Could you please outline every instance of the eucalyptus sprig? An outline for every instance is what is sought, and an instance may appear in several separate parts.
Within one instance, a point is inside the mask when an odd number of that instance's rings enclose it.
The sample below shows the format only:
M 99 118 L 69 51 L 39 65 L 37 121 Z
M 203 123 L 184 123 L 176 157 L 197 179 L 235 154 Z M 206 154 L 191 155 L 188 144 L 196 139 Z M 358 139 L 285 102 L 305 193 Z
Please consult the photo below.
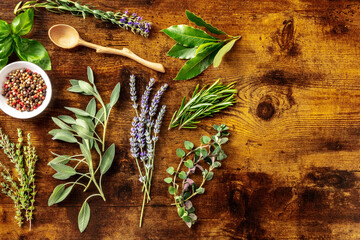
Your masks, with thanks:
M 188 80 L 198 75 L 206 69 L 212 64 L 215 68 L 219 66 L 223 57 L 234 45 L 237 40 L 241 39 L 241 36 L 232 36 L 206 22 L 201 18 L 197 16 L 193 13 L 187 10 L 186 13 L 187 18 L 198 26 L 205 27 L 210 32 L 219 35 L 224 35 L 229 38 L 222 40 L 216 37 L 208 35 L 205 31 L 185 25 L 175 25 L 161 31 L 177 42 L 167 54 L 169 56 L 182 59 L 189 59 L 181 69 L 174 80 Z
M 11 174 L 9 168 L 0 162 L 0 175 L 2 179 L 1 184 L 1 192 L 3 193 L 12 199 L 16 212 L 15 218 L 20 226 L 22 225 L 24 220 L 29 221 L 29 229 L 31 230 L 33 215 L 35 199 L 37 192 L 36 193 L 35 176 L 35 165 L 38 159 L 35 148 L 31 143 L 31 137 L 29 133 L 27 136 L 27 146 L 23 146 L 23 135 L 21 129 L 17 129 L 18 135 L 18 142 L 15 144 L 10 142 L 8 136 L 3 133 L 0 128 L 0 148 L 2 148 L 5 154 L 14 165 L 15 166 L 16 174 Z
M 220 84 L 218 80 L 206 89 L 207 85 L 198 91 L 200 85 L 197 85 L 190 100 L 185 104 L 186 97 L 184 97 L 180 106 L 179 110 L 175 111 L 169 125 L 169 129 L 173 128 L 178 126 L 179 129 L 184 128 L 196 128 L 197 123 L 200 123 L 199 119 L 206 117 L 211 116 L 216 113 L 223 109 L 233 105 L 236 101 L 235 96 L 234 96 L 237 92 L 237 90 L 233 88 L 234 83 L 227 85 Z
M 38 0 L 34 1 L 28 1 L 24 3 L 21 1 L 17 4 L 14 10 L 14 14 L 18 14 L 28 9 L 35 9 L 44 8 L 49 11 L 60 14 L 66 12 L 68 12 L 75 16 L 86 18 L 86 16 L 91 15 L 98 19 L 102 20 L 104 22 L 109 22 L 118 26 L 126 30 L 130 30 L 134 33 L 137 33 L 144 37 L 148 37 L 150 32 L 151 27 L 151 23 L 143 20 L 141 16 L 137 16 L 137 13 L 129 14 L 128 15 L 128 11 L 122 12 L 103 11 L 103 10 L 96 9 L 90 5 L 82 5 L 79 1 L 63 0 Z
M 72 156 L 66 155 L 61 155 L 54 153 L 55 157 L 48 165 L 52 167 L 56 172 L 53 176 L 55 179 L 66 180 L 73 176 L 77 176 L 77 180 L 58 185 L 54 189 L 48 201 L 49 206 L 62 202 L 70 193 L 75 185 L 83 186 L 85 192 L 93 182 L 99 193 L 88 196 L 84 201 L 78 216 L 78 226 L 81 233 L 87 228 L 90 217 L 90 207 L 88 203 L 90 198 L 98 196 L 106 201 L 103 191 L 102 184 L 103 175 L 108 171 L 112 164 L 115 154 L 115 146 L 113 143 L 104 153 L 105 147 L 105 141 L 108 124 L 111 111 L 119 98 L 120 92 L 120 82 L 115 87 L 111 95 L 109 103 L 105 104 L 98 91 L 94 82 L 93 70 L 88 66 L 87 71 L 89 83 L 81 80 L 69 80 L 72 85 L 67 91 L 93 96 L 85 110 L 71 107 L 64 107 L 68 110 L 74 113 L 76 118 L 66 115 L 62 115 L 57 118 L 51 118 L 60 129 L 55 129 L 48 132 L 53 136 L 52 140 L 58 140 L 79 145 L 80 153 Z M 88 168 L 88 172 L 84 173 L 77 168 L 82 165 Z M 92 153 L 93 148 L 98 156 L 97 165 Z M 96 99 L 102 107 L 97 112 Z M 101 135 L 97 130 L 100 125 L 103 129 Z M 81 183 L 81 179 L 87 179 L 87 184 Z M 97 179 L 96 175 L 100 175 Z M 65 188 L 68 184 L 70 186 Z
M 172 205 L 176 206 L 179 217 L 184 221 L 189 228 L 197 221 L 197 217 L 195 213 L 195 209 L 190 199 L 198 195 L 205 193 L 205 183 L 213 178 L 214 174 L 213 170 L 221 166 L 220 161 L 225 159 L 227 156 L 222 149 L 222 145 L 228 141 L 229 131 L 228 133 L 229 128 L 225 124 L 219 125 L 221 126 L 215 125 L 213 126 L 217 133 L 211 137 L 205 136 L 201 136 L 201 145 L 195 148 L 193 143 L 189 141 L 184 141 L 185 148 L 190 151 L 187 153 L 179 147 L 176 152 L 178 157 L 180 158 L 180 162 L 177 168 L 170 167 L 165 171 L 173 177 L 165 177 L 164 181 L 170 185 L 168 189 L 169 193 L 174 196 L 174 202 Z M 191 177 L 195 174 L 197 169 L 201 172 L 202 178 L 200 185 L 197 185 Z M 181 178 L 181 184 L 177 184 L 177 177 Z M 184 164 L 186 171 L 182 170 Z M 209 165 L 208 170 L 204 165 Z M 199 163 L 207 163 L 201 165 Z

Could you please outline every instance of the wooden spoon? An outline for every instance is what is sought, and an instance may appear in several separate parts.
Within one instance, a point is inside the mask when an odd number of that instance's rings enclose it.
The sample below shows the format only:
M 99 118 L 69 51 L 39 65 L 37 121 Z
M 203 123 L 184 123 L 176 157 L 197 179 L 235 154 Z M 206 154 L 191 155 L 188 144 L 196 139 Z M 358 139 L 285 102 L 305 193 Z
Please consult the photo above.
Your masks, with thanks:
M 97 53 L 103 53 L 114 54 L 124 56 L 130 58 L 147 67 L 154 70 L 164 73 L 165 70 L 162 64 L 158 63 L 151 62 L 141 58 L 125 47 L 121 50 L 113 48 L 105 47 L 88 42 L 84 41 L 79 35 L 76 29 L 71 26 L 63 24 L 58 24 L 51 27 L 48 32 L 49 37 L 54 44 L 62 48 L 68 49 L 73 48 L 77 46 L 82 45 L 96 50 Z

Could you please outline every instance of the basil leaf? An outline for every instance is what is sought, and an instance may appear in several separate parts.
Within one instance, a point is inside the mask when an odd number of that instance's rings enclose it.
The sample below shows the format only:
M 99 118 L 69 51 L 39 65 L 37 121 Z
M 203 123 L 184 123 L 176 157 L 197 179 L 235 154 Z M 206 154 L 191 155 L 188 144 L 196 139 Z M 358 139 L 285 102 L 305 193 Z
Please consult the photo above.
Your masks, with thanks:
M 212 64 L 214 58 L 218 50 L 223 44 L 222 42 L 214 45 L 205 49 L 201 52 L 195 57 L 186 62 L 184 66 L 182 67 L 177 75 L 174 79 L 175 80 L 187 80 L 192 78 L 196 76 L 205 70 L 208 66 Z
M 0 41 L 4 39 L 10 35 L 11 31 L 11 27 L 6 21 L 0 20 Z
M 110 107 L 113 107 L 115 105 L 119 98 L 120 94 L 120 83 L 118 83 L 113 90 L 113 91 L 110 98 Z
M 218 67 L 220 64 L 224 55 L 231 50 L 231 48 L 234 46 L 235 42 L 239 39 L 234 39 L 230 41 L 227 44 L 222 47 L 216 55 L 214 59 L 214 63 L 213 64 L 214 68 Z
M 192 48 L 186 47 L 178 43 L 176 43 L 169 51 L 167 54 L 167 56 L 169 56 L 182 59 L 190 59 L 194 57 L 197 50 L 197 48 Z
M 24 61 L 28 61 L 36 64 L 40 66 L 42 69 L 47 70 L 51 70 L 51 61 L 49 56 L 48 53 L 43 45 L 39 42 L 35 40 L 28 39 L 24 38 L 16 37 L 14 39 L 16 44 L 15 45 L 15 51 L 17 55 L 20 59 Z
M 100 165 L 100 170 L 101 174 L 105 174 L 108 171 L 112 164 L 115 154 L 115 146 L 113 143 L 105 152 L 102 158 Z
M 0 42 L 0 58 L 3 59 L 9 57 L 13 51 L 13 38 L 10 36 L 7 37 L 1 41 Z
M 2 58 L 4 59 L 0 59 L 0 70 L 4 67 L 5 67 L 8 61 L 8 58 Z
M 85 201 L 82 206 L 78 216 L 78 225 L 80 232 L 83 232 L 86 228 L 89 222 L 90 216 L 90 208 L 89 204 Z
M 33 9 L 29 9 L 15 17 L 13 21 L 12 20 L 11 28 L 13 33 L 20 36 L 24 35 L 30 32 L 33 26 L 34 17 L 34 13 Z
M 193 22 L 198 26 L 202 26 L 206 28 L 209 31 L 215 34 L 223 35 L 227 35 L 226 33 L 220 30 L 215 27 L 214 27 L 210 24 L 206 22 L 201 18 L 197 16 L 193 13 L 187 10 L 186 11 L 186 15 L 189 20 Z
M 60 197 L 64 190 L 64 184 L 59 184 L 61 185 L 56 186 L 53 191 L 51 195 L 48 200 L 48 206 L 51 206 L 56 203 L 56 202 Z
M 206 33 L 205 31 L 198 29 L 185 25 L 175 25 L 166 29 L 160 30 L 176 41 L 182 45 L 186 47 L 195 47 L 199 46 L 204 43 L 209 42 L 214 42 L 219 41 L 219 39 L 211 36 Z

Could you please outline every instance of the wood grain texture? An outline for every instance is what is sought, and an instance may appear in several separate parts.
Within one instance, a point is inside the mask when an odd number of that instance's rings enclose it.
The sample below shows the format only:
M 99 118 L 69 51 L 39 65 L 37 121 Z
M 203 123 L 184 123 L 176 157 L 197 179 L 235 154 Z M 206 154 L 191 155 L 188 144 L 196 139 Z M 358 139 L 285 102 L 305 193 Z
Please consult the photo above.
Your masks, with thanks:
M 59 15 L 43 11 L 37 11 L 33 30 L 28 37 L 41 41 L 48 50 L 52 61 L 53 70 L 48 72 L 54 88 L 53 98 L 47 110 L 40 116 L 30 120 L 16 120 L 0 112 L 0 126 L 12 137 L 16 137 L 16 126 L 32 134 L 40 159 L 37 166 L 38 197 L 32 231 L 16 226 L 12 202 L 4 197 L 0 197 L 0 239 L 242 239 L 360 239 L 359 165 L 360 143 L 360 70 L 360 2 L 353 0 L 220 0 L 216 1 L 132 0 L 128 1 L 104 0 L 94 1 L 88 0 L 84 2 L 105 10 L 126 10 L 137 13 L 155 24 L 151 36 L 146 39 L 90 17 L 84 20 L 67 14 Z M 53 141 L 47 132 L 55 127 L 50 117 L 68 113 L 63 106 L 83 107 L 90 98 L 67 92 L 70 79 L 86 79 L 86 65 L 93 68 L 99 88 L 104 96 L 110 96 L 112 89 L 119 80 L 122 85 L 120 102 L 116 106 L 111 119 L 108 141 L 116 143 L 116 156 L 112 167 L 104 180 L 106 203 L 99 199 L 91 200 L 91 219 L 87 230 L 81 235 L 77 228 L 77 214 L 86 195 L 77 190 L 64 202 L 52 207 L 47 207 L 47 200 L 54 187 L 61 182 L 50 177 L 55 172 L 46 165 L 51 158 L 50 151 L 62 153 L 77 153 L 72 145 Z M 179 162 L 174 151 L 187 139 L 197 143 L 203 134 L 212 134 L 211 125 L 225 122 L 231 129 L 231 141 L 224 147 L 228 157 L 221 168 L 216 171 L 214 179 L 207 187 L 206 194 L 193 201 L 200 221 L 191 230 L 179 219 L 163 180 L 166 168 Z M 157 87 L 166 82 L 170 85 L 163 102 L 167 104 L 168 110 L 157 147 L 152 200 L 145 210 L 144 227 L 138 228 L 138 221 L 142 198 L 135 164 L 129 153 L 128 133 L 132 117 L 128 80 L 130 73 L 134 74 L 141 80 L 143 92 L 145 83 L 151 76 L 158 80 Z M 240 34 L 244 36 L 226 56 L 218 69 L 210 68 L 193 81 L 172 81 L 184 61 L 165 56 L 174 42 L 159 31 L 174 24 L 190 24 L 185 15 L 185 9 L 192 11 L 232 35 Z M 197 130 L 166 130 L 172 114 L 178 107 L 183 96 L 189 96 L 198 82 L 202 85 L 214 82 L 219 77 L 224 83 L 236 82 L 238 104 L 211 119 L 204 119 Z M 82 47 L 70 50 L 60 49 L 51 43 L 46 32 L 53 24 L 64 23 L 76 27 L 83 39 L 101 45 L 118 48 L 127 47 L 143 58 L 165 64 L 166 74 L 156 73 L 124 57 L 96 54 L 93 50 Z M 9 22 L 14 18 L 12 12 L 17 0 L 0 1 L 0 18 Z M 6 161 L 5 155 L 0 154 L 1 161 Z

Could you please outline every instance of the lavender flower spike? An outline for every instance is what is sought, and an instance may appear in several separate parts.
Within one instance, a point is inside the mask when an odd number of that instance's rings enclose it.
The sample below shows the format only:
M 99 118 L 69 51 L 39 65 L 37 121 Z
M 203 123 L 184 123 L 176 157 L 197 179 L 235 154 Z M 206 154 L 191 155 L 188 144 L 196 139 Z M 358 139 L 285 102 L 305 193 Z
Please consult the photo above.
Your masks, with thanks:
M 163 105 L 157 117 L 154 127 L 154 133 L 156 134 L 160 133 L 160 129 L 163 117 L 166 111 L 166 105 Z
M 136 82 L 135 75 L 131 75 L 130 78 L 130 98 L 133 103 L 133 105 L 132 105 L 134 109 L 137 109 L 138 105 L 136 102 L 137 100 L 136 91 L 136 87 L 135 80 Z
M 152 117 L 155 115 L 162 95 L 167 88 L 168 86 L 169 85 L 165 83 L 157 92 L 154 97 L 151 103 L 151 105 L 149 111 L 149 116 Z

